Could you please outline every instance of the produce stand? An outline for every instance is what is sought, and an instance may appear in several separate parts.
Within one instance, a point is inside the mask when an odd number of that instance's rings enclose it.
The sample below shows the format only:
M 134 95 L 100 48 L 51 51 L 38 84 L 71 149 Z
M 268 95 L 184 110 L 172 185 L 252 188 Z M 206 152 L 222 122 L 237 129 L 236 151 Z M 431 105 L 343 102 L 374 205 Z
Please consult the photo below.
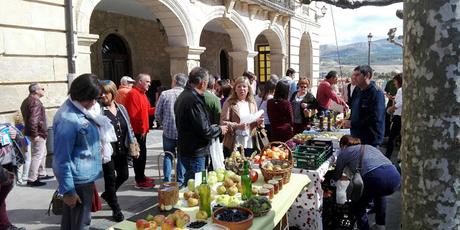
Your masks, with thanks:
M 338 147 L 338 140 L 337 136 L 349 134 L 349 130 L 340 130 L 336 132 L 326 132 L 332 136 L 330 137 L 325 137 L 320 134 L 322 133 L 312 133 L 316 138 L 314 139 L 329 140 L 333 141 L 335 153 L 316 169 L 314 170 L 310 170 L 297 168 L 293 168 L 293 173 L 298 173 L 308 175 L 312 183 L 309 184 L 295 200 L 295 201 L 289 210 L 289 222 L 290 226 L 294 226 L 300 229 L 316 229 L 320 230 L 323 229 L 322 219 L 323 199 L 323 191 L 321 183 L 324 179 L 325 174 L 327 173 L 329 169 L 335 162 L 335 156 L 337 153 Z
M 280 222 L 285 226 L 279 229 L 287 229 L 289 225 L 288 225 L 286 216 L 289 209 L 298 196 L 311 181 L 306 174 L 292 173 L 290 178 L 290 182 L 284 185 L 282 190 L 271 199 L 272 209 L 267 215 L 254 218 L 253 223 L 250 229 L 259 229 L 263 230 L 270 229 L 274 229 Z M 195 216 L 198 211 L 198 207 L 188 207 L 182 198 L 185 191 L 185 189 L 180 191 L 180 201 L 173 207 L 183 211 L 190 215 L 191 221 L 195 221 Z M 129 219 L 112 226 L 114 229 L 127 230 L 135 230 L 136 228 L 135 220 Z M 256 169 L 259 174 L 258 181 L 252 185 L 258 188 L 264 184 L 263 177 L 260 170 Z M 141 213 L 147 215 L 151 209 L 153 213 L 157 213 L 157 204 L 156 204 Z M 208 222 L 210 223 L 213 221 L 209 217 Z

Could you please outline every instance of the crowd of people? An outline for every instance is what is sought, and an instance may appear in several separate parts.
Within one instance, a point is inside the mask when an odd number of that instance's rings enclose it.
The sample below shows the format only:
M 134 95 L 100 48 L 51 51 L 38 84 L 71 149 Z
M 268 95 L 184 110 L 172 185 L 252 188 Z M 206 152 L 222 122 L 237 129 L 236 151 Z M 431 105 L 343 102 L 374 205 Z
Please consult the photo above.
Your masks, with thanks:
M 311 91 L 312 83 L 302 75 L 296 82 L 294 69 L 289 68 L 283 78 L 272 74 L 267 82 L 259 84 L 254 73 L 247 71 L 240 76 L 230 80 L 211 75 L 204 67 L 194 67 L 188 75 L 180 73 L 173 77 L 171 89 L 162 91 L 155 105 L 151 105 L 146 94 L 151 84 L 151 77 L 147 74 L 140 73 L 135 79 L 125 76 L 121 79 L 119 88 L 111 80 L 100 80 L 95 74 L 84 74 L 76 78 L 71 84 L 68 98 L 57 111 L 53 120 L 54 147 L 53 170 L 59 185 L 58 190 L 65 204 L 61 225 L 61 229 L 87 229 L 91 220 L 90 212 L 93 198 L 96 194 L 94 182 L 103 176 L 105 183 L 104 191 L 101 196 L 112 210 L 113 221 L 124 221 L 123 211 L 118 202 L 117 191 L 129 177 L 129 160 L 133 164 L 136 188 L 149 189 L 155 186 L 154 179 L 145 175 L 145 169 L 147 156 L 146 137 L 151 127 L 149 117 L 154 115 L 157 122 L 163 129 L 163 150 L 170 152 L 177 158 L 177 167 L 173 169 L 173 158 L 169 155 L 164 156 L 162 181 L 169 182 L 174 169 L 178 184 L 182 187 L 199 172 L 211 167 L 214 154 L 209 147 L 217 142 L 223 149 L 222 157 L 228 157 L 237 146 L 244 149 L 244 155 L 249 156 L 256 150 L 254 137 L 255 129 L 265 128 L 270 141 L 287 141 L 296 134 L 313 127 L 315 117 L 323 116 L 330 113 L 333 102 L 341 106 L 344 113 L 351 113 L 350 120 L 344 124 L 351 132 L 351 136 L 341 142 L 342 151 L 339 155 L 337 165 L 339 179 L 344 167 L 357 168 L 356 160 L 361 150 L 354 145 L 365 146 L 362 175 L 366 185 L 364 195 L 355 212 L 360 230 L 369 228 L 362 206 L 373 199 L 377 207 L 377 225 L 384 226 L 385 196 L 395 191 L 399 185 L 399 177 L 385 180 L 385 186 L 378 181 L 393 167 L 390 160 L 395 142 L 400 134 L 402 102 L 402 74 L 396 75 L 393 80 L 397 92 L 393 95 L 385 94 L 393 103 L 385 106 L 384 92 L 372 82 L 372 69 L 366 65 L 355 67 L 350 83 L 341 97 L 336 88 L 338 72 L 330 71 L 319 85 L 315 96 Z M 30 149 L 26 151 L 26 163 L 20 178 L 26 180 L 26 184 L 33 187 L 46 185 L 43 180 L 54 178 L 45 171 L 47 128 L 45 109 L 39 99 L 44 95 L 44 88 L 36 82 L 29 86 L 29 95 L 20 106 L 24 122 L 25 147 L 30 142 Z M 15 171 L 13 162 L 3 159 L 0 170 L 0 223 L 1 229 L 19 229 L 9 223 L 6 213 L 4 199 L 11 188 L 11 176 Z M 8 136 L 10 140 L 17 139 L 16 129 L 4 124 L 0 129 L 7 130 L 2 133 L 2 152 L 11 152 L 11 146 L 3 142 L 3 136 Z M 386 154 L 382 154 L 379 149 L 384 141 L 386 116 L 392 116 L 388 132 L 389 137 Z M 260 116 L 246 123 L 246 119 L 263 110 Z M 376 194 L 380 190 L 385 192 Z

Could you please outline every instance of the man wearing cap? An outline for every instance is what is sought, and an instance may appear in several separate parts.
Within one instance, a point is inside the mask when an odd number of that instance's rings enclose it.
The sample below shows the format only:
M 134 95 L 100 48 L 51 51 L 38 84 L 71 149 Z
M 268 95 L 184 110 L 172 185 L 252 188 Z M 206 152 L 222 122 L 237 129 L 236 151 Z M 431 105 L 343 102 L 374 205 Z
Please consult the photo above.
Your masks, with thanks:
M 40 181 L 40 179 L 50 179 L 54 176 L 47 176 L 45 167 L 46 157 L 46 147 L 47 129 L 45 109 L 40 99 L 45 94 L 44 89 L 40 84 L 36 83 L 29 84 L 29 96 L 22 102 L 20 110 L 23 116 L 25 127 L 24 131 L 26 136 L 28 136 L 31 142 L 31 161 L 27 185 L 33 187 L 46 185 L 45 182 Z
M 126 97 L 128 93 L 132 88 L 132 87 L 135 82 L 131 77 L 127 76 L 123 76 L 120 81 L 120 85 L 118 91 L 118 93 L 115 99 L 116 102 L 125 106 Z

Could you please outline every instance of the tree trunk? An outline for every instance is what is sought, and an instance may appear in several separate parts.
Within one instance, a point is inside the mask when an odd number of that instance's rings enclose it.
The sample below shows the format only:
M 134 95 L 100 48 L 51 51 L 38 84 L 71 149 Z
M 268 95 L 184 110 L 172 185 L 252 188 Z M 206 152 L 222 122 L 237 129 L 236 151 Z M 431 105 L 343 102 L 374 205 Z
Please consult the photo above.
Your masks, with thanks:
M 401 149 L 403 178 L 402 185 L 402 223 L 403 229 L 460 229 L 459 213 L 460 209 L 460 40 L 460 0 L 424 0 L 414 1 L 406 0 L 404 4 L 404 67 L 402 131 L 402 145 Z

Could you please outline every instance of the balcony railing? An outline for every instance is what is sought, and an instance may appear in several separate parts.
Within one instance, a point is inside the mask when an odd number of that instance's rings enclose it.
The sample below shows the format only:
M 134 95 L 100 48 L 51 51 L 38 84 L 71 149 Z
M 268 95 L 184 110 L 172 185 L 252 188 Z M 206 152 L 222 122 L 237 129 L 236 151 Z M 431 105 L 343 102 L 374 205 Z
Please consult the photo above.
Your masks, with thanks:
M 275 9 L 276 10 L 282 11 L 289 14 L 293 14 L 295 9 L 295 0 L 253 0 L 253 1 L 258 3 L 258 4 L 267 6 Z

